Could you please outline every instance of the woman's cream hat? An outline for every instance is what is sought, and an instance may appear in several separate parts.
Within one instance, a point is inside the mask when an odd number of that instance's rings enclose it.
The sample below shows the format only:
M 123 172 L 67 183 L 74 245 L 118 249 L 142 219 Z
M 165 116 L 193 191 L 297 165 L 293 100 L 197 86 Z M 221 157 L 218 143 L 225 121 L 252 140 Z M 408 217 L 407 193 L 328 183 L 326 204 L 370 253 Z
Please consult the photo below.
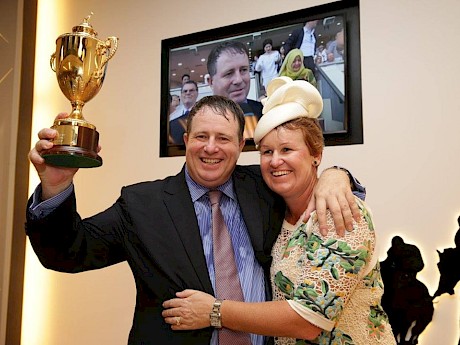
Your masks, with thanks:
M 270 132 L 271 130 L 284 123 L 300 117 L 318 118 L 321 113 L 323 108 L 322 97 L 316 88 L 308 82 L 304 80 L 297 80 L 293 81 L 290 77 L 276 77 L 267 85 L 267 98 L 262 99 L 263 109 L 263 115 L 258 122 L 254 134 L 254 141 L 257 146 L 262 138 Z

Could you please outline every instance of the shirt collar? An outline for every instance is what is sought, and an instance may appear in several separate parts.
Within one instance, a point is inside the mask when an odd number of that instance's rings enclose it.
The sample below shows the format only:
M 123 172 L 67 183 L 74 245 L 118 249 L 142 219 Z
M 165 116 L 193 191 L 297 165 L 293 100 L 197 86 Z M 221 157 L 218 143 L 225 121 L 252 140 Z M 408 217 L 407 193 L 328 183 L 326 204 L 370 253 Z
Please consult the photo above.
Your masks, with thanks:
M 190 175 L 187 167 L 185 164 L 185 176 L 188 187 L 192 198 L 192 202 L 195 202 L 210 190 L 209 188 L 201 185 L 194 181 Z M 230 177 L 225 183 L 213 189 L 219 190 L 227 196 L 236 202 L 236 197 L 233 188 L 233 181 Z
M 305 27 L 304 25 L 304 33 L 306 33 L 312 35 L 314 33 L 315 29 L 315 28 L 310 29 Z
M 179 104 L 174 112 L 170 114 L 169 121 L 172 121 L 182 116 L 187 109 L 185 107 L 182 103 L 180 104 Z

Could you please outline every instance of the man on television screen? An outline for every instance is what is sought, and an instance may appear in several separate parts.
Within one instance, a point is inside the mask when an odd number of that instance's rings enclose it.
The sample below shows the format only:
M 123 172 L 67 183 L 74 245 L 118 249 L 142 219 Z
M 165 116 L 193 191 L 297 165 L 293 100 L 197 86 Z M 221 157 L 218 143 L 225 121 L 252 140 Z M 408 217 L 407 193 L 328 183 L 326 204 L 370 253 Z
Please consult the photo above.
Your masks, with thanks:
M 244 44 L 236 41 L 228 41 L 220 44 L 213 48 L 208 57 L 207 66 L 210 77 L 210 86 L 214 95 L 224 96 L 238 103 L 243 110 L 245 117 L 245 123 L 244 138 L 253 138 L 254 129 L 259 119 L 262 115 L 262 105 L 260 102 L 253 100 L 247 98 L 250 88 L 250 79 L 251 81 L 248 53 Z

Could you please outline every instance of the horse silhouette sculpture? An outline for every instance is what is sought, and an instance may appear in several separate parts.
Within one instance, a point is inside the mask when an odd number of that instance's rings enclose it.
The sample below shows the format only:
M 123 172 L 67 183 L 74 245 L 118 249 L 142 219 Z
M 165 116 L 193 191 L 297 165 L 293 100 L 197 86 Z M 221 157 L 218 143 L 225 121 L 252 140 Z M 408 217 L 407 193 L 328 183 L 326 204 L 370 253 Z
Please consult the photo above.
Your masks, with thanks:
M 401 345 L 414 344 L 418 344 L 418 338 L 432 319 L 434 310 L 432 301 L 433 299 L 425 285 L 416 278 L 417 273 L 423 269 L 424 265 L 420 250 L 414 245 L 406 244 L 400 236 L 395 236 L 392 240 L 392 245 L 387 252 L 387 258 L 381 262 L 381 273 L 385 288 L 382 298 L 382 307 L 388 315 L 397 343 Z M 412 325 L 414 325 L 410 332 L 410 336 L 407 341 L 406 338 Z
M 443 252 L 437 251 L 439 255 L 440 259 L 438 264 L 438 269 L 440 273 L 440 279 L 437 290 L 433 296 L 436 297 L 441 295 L 445 293 L 452 295 L 454 294 L 454 289 L 456 285 L 460 279 L 460 271 L 458 268 L 458 264 L 460 261 L 460 228 L 455 235 L 455 248 L 446 248 Z M 460 218 L 459 216 L 458 221 L 460 227 Z

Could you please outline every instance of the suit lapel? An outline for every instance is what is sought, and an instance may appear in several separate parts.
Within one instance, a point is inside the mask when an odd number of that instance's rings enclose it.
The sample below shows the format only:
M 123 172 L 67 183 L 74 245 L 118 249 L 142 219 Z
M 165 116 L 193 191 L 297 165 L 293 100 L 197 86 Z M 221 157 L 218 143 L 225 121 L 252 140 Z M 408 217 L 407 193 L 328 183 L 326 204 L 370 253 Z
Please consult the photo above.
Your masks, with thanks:
M 255 171 L 248 167 L 237 166 L 233 175 L 235 189 L 243 216 L 253 245 L 256 257 L 263 266 L 271 262 L 271 252 L 272 246 L 280 231 L 285 209 L 284 201 L 273 193 L 268 188 L 263 182 L 259 169 Z
M 264 238 L 263 234 L 264 230 L 264 224 L 263 219 L 265 215 L 261 211 L 260 207 L 261 207 L 260 203 L 265 203 L 266 201 L 260 198 L 257 192 L 258 189 L 254 179 L 249 178 L 244 174 L 240 173 L 239 171 L 235 171 L 234 175 L 234 186 L 242 214 L 255 252 L 259 252 L 263 251 L 263 246 Z
M 187 255 L 194 268 L 196 274 L 201 283 L 203 291 L 213 294 L 213 291 L 208 272 L 201 239 L 200 233 L 194 208 L 185 178 L 185 172 L 183 168 L 180 173 L 171 179 L 165 188 L 164 193 L 164 201 L 173 223 L 185 249 Z

